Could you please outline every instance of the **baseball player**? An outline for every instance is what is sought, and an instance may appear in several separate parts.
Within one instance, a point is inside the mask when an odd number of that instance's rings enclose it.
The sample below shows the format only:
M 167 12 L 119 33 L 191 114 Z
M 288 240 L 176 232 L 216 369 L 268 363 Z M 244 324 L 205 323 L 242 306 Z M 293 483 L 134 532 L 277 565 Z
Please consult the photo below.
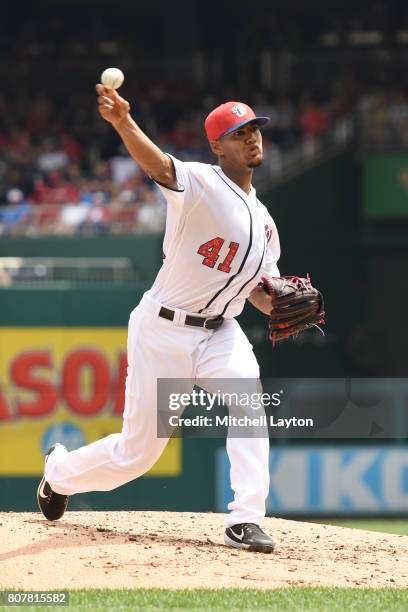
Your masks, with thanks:
M 113 126 L 136 162 L 160 187 L 167 201 L 167 218 L 163 249 L 165 258 L 153 285 L 130 315 L 128 334 L 128 367 L 122 431 L 70 452 L 61 444 L 54 445 L 46 455 L 45 472 L 38 489 L 38 505 L 47 519 L 56 520 L 63 515 L 70 495 L 84 492 L 112 490 L 144 474 L 159 458 L 169 439 L 157 437 L 157 380 L 161 378 L 220 379 L 259 380 L 259 367 L 250 344 L 235 318 L 240 314 L 247 300 L 267 315 L 271 310 L 270 300 L 259 284 L 261 279 L 279 276 L 277 265 L 280 249 L 277 229 L 265 206 L 259 201 L 252 183 L 253 170 L 262 163 L 263 153 L 260 127 L 268 121 L 268 117 L 257 117 L 249 106 L 241 102 L 227 102 L 214 109 L 205 120 L 205 129 L 212 152 L 218 157 L 218 165 L 181 161 L 161 151 L 138 126 L 131 117 L 129 103 L 116 92 L 98 84 L 97 88 L 99 114 Z M 227 450 L 231 466 L 230 476 L 234 497 L 226 517 L 225 543 L 233 547 L 269 553 L 274 549 L 274 540 L 260 528 L 269 487 L 269 440 L 267 436 L 242 438 L 227 436 Z

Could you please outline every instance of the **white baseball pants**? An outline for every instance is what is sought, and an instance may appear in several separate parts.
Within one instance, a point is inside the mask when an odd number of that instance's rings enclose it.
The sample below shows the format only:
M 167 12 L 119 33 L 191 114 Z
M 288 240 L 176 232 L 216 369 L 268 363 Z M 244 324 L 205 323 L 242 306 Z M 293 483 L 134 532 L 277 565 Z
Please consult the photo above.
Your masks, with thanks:
M 92 491 L 108 491 L 120 486 L 144 474 L 154 465 L 166 446 L 168 439 L 157 437 L 157 378 L 246 378 L 259 379 L 259 367 L 248 340 L 235 319 L 226 319 L 218 330 L 209 330 L 183 325 L 186 311 L 176 310 L 175 321 L 171 322 L 158 316 L 161 305 L 146 293 L 139 304 L 131 313 L 128 332 L 128 367 L 122 431 L 108 436 L 71 452 L 59 447 L 50 455 L 45 467 L 45 478 L 55 492 L 68 495 Z M 227 437 L 227 451 L 231 466 L 230 477 L 235 499 L 228 506 L 231 512 L 226 515 L 227 526 L 245 522 L 259 523 L 265 514 L 265 502 L 269 488 L 269 439 L 265 436 L 254 438 Z

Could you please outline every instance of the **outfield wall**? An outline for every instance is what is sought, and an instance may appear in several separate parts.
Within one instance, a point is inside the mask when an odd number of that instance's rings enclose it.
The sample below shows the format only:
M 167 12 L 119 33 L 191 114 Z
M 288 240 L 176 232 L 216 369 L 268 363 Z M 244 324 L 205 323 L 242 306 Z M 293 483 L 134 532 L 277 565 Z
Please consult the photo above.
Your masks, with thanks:
M 87 237 L 65 236 L 34 237 L 30 238 L 18 237 L 14 238 L 0 237 L 0 257 L 63 257 L 68 258 L 117 257 L 126 257 L 132 261 L 137 277 L 142 281 L 152 279 L 162 263 L 162 235 L 126 235 L 122 236 L 112 235 L 107 235 L 102 237 L 91 236 Z

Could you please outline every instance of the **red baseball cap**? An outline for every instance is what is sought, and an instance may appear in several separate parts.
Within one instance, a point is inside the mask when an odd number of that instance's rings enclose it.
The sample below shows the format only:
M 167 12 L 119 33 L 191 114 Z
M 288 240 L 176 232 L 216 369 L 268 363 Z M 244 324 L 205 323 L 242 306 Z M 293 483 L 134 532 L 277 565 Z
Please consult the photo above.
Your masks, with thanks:
M 217 107 L 209 113 L 205 121 L 205 128 L 208 140 L 216 140 L 221 137 L 229 134 L 250 122 L 255 121 L 260 126 L 265 124 L 270 120 L 269 117 L 257 117 L 251 107 L 244 103 L 233 101 L 229 101 Z

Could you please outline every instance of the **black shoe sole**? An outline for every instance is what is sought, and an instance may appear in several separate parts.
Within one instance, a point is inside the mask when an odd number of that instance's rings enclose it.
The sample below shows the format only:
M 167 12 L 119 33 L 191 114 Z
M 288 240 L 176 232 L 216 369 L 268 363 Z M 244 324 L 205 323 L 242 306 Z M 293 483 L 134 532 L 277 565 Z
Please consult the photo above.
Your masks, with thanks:
M 273 552 L 275 548 L 274 546 L 252 545 L 250 545 L 246 550 L 253 552 L 260 552 L 264 553 L 269 554 Z
M 260 552 L 264 553 L 269 554 L 273 552 L 275 548 L 275 542 L 268 545 L 262 544 L 246 544 L 243 542 L 239 543 L 233 540 L 225 533 L 224 536 L 224 541 L 227 546 L 237 549 L 244 550 L 252 552 Z

